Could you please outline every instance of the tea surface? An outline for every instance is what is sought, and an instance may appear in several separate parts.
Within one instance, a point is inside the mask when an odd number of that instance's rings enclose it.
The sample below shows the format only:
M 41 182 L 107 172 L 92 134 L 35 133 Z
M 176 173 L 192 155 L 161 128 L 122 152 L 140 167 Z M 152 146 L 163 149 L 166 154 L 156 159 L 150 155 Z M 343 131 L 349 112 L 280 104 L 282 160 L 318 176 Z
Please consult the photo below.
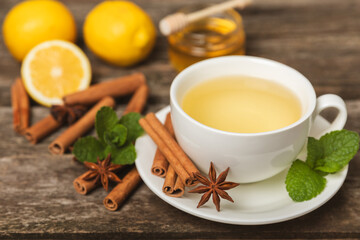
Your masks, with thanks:
M 186 93 L 182 101 L 182 109 L 191 117 L 201 123 L 210 127 L 229 132 L 244 133 L 255 133 L 271 131 L 285 127 L 297 121 L 301 116 L 302 111 L 300 101 L 292 91 L 281 85 L 268 80 L 245 76 L 227 76 L 206 81 L 195 86 Z

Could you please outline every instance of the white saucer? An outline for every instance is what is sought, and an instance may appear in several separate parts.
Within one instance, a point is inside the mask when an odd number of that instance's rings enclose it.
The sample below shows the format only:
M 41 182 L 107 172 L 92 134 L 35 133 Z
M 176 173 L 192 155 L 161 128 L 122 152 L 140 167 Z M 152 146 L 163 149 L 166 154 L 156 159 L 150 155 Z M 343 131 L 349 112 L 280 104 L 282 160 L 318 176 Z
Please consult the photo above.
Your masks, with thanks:
M 223 223 L 242 225 L 254 225 L 267 224 L 285 221 L 304 215 L 318 208 L 332 198 L 342 185 L 347 175 L 348 167 L 337 173 L 326 176 L 327 180 L 327 185 L 323 192 L 315 198 L 309 201 L 298 203 L 291 200 L 285 188 L 285 179 L 287 170 L 269 179 L 260 182 L 248 184 L 243 184 L 227 192 L 234 199 L 235 203 L 230 202 L 222 199 L 221 203 L 221 211 L 217 212 L 211 198 L 206 204 L 199 208 L 196 208 L 201 196 L 200 194 L 196 194 L 187 193 L 188 187 L 183 197 L 179 198 L 168 197 L 162 191 L 164 179 L 153 175 L 151 172 L 151 168 L 156 146 L 149 136 L 145 135 L 137 139 L 135 147 L 137 152 L 136 166 L 142 179 L 149 188 L 159 197 L 171 205 L 183 211 L 201 218 Z M 318 117 L 314 123 L 314 128 L 320 131 L 326 128 L 329 124 L 324 118 Z M 159 111 L 156 115 L 161 121 L 165 120 L 166 115 L 170 110 L 169 106 Z M 312 132 L 311 136 L 317 136 L 316 132 Z M 225 169 L 216 169 L 218 173 Z M 306 156 L 304 152 L 301 156 Z

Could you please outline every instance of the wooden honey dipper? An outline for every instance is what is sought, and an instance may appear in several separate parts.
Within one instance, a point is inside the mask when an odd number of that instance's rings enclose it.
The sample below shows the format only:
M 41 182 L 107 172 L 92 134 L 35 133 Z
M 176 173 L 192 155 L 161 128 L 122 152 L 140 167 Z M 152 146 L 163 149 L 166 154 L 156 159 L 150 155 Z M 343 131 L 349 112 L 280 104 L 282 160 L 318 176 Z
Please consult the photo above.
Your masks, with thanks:
M 183 13 L 178 13 L 172 14 L 164 18 L 160 21 L 159 26 L 161 33 L 166 36 L 177 32 L 181 30 L 191 23 L 199 20 L 214 14 L 219 13 L 232 8 L 238 8 L 242 9 L 248 5 L 253 1 L 251 0 L 231 0 L 226 2 L 225 2 L 211 6 L 195 12 L 187 14 Z

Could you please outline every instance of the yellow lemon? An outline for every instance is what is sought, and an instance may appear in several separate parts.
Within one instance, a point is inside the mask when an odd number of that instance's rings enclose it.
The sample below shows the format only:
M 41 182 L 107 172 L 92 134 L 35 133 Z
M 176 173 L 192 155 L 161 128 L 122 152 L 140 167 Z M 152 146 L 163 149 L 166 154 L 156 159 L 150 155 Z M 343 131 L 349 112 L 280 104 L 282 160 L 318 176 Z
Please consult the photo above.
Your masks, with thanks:
M 84 39 L 86 44 L 97 56 L 106 61 L 115 65 L 122 66 L 130 66 L 135 64 L 144 59 L 151 51 L 154 45 L 156 36 L 156 31 L 153 23 L 150 17 L 139 7 L 132 2 L 124 1 L 104 1 L 91 10 L 87 16 L 83 27 Z
M 61 2 L 50 0 L 33 0 L 22 2 L 13 7 L 6 16 L 3 25 L 3 36 L 5 44 L 11 53 L 17 60 L 22 61 L 31 48 L 44 41 L 58 39 L 70 41 L 74 42 L 76 37 L 76 27 L 74 19 L 72 15 L 66 7 Z
M 34 47 L 25 57 L 21 67 L 21 74 L 26 90 L 33 99 L 42 105 L 49 106 L 63 103 L 62 97 L 68 94 L 85 89 L 89 86 L 91 77 L 91 67 L 88 59 L 81 49 L 74 44 L 70 42 L 59 40 L 50 40 L 42 43 Z

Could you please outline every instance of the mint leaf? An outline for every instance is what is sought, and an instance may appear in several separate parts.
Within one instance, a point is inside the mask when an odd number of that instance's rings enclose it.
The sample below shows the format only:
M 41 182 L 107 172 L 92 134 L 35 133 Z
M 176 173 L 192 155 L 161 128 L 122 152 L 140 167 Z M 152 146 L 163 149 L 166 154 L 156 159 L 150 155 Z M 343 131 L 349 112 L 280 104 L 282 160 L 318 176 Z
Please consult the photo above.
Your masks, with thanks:
M 359 149 L 359 135 L 355 132 L 347 130 L 342 130 L 338 131 L 334 131 L 325 135 L 321 137 L 319 141 L 323 148 L 323 157 L 317 160 L 315 165 L 315 169 L 328 173 L 334 173 L 340 170 L 348 164 L 349 162 L 355 155 Z
M 91 162 L 96 162 L 98 156 L 100 159 L 101 160 L 105 158 L 105 152 L 104 154 L 105 147 L 100 141 L 95 138 L 91 136 L 88 136 L 81 138 L 75 142 L 74 146 L 73 153 L 78 160 L 82 162 L 86 161 Z
M 127 137 L 128 130 L 127 129 L 124 125 L 120 124 L 116 124 L 112 129 L 111 131 L 105 131 L 104 136 L 104 140 L 106 144 L 110 145 L 115 148 L 120 147 L 125 144 Z
M 323 156 L 323 149 L 322 145 L 319 140 L 316 139 L 312 137 L 310 137 L 308 138 L 307 149 L 307 156 L 306 163 L 312 168 L 314 168 L 317 160 L 322 158 Z
M 112 161 L 112 163 L 117 164 L 124 164 L 122 165 L 128 164 L 132 164 L 135 162 L 136 156 L 136 151 L 134 145 L 130 142 L 120 148 L 115 148 L 108 146 L 106 150 L 106 154 L 111 153 Z
M 144 131 L 138 122 L 141 117 L 142 117 L 141 114 L 133 112 L 131 112 L 121 117 L 120 122 L 122 124 L 128 129 L 128 142 L 133 142 L 140 136 L 144 133 Z
M 107 106 L 103 107 L 97 112 L 95 122 L 95 126 L 98 137 L 101 142 L 105 143 L 104 137 L 104 133 L 107 131 L 111 131 L 112 128 L 117 124 L 118 120 L 118 118 L 115 112 L 111 107 L 105 107 Z
M 299 202 L 306 201 L 311 199 L 315 197 L 322 192 L 325 187 L 326 183 L 326 179 L 314 171 L 309 165 L 305 163 L 300 160 L 293 161 L 293 163 L 288 173 L 285 181 L 286 185 L 286 190 L 288 191 L 289 195 L 294 201 Z
M 305 163 L 299 160 L 295 161 L 290 168 L 285 181 L 287 190 L 291 198 L 295 201 L 306 201 L 316 196 L 324 190 L 326 182 L 325 175 L 339 171 L 349 163 L 349 162 L 355 155 L 359 149 L 359 143 L 360 139 L 358 133 L 347 130 L 340 130 L 338 131 L 334 131 L 323 136 L 318 140 L 311 137 L 308 138 L 308 145 L 307 147 L 308 155 Z

